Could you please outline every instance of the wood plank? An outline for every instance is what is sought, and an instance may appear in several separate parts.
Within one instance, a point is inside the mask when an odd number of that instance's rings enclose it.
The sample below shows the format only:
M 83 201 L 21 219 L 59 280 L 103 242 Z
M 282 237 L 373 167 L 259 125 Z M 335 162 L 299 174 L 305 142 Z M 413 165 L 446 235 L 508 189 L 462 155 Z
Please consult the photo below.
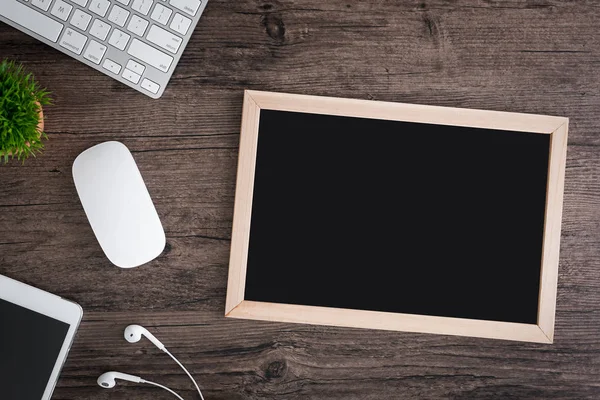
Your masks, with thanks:
M 540 284 L 538 324 L 551 343 L 554 335 L 554 328 L 558 274 L 561 224 L 562 218 L 565 171 L 568 131 L 568 120 L 552 133 L 550 148 L 546 209 L 544 233 L 544 240 L 540 278 Z
M 498 2 L 479 0 L 448 2 L 439 0 L 375 2 L 302 0 L 254 1 L 210 0 L 162 99 L 152 100 L 5 25 L 0 23 L 1 58 L 20 59 L 54 95 L 54 105 L 46 108 L 47 150 L 35 159 L 0 166 L 0 273 L 78 301 L 87 313 L 52 400 L 91 399 L 172 399 L 172 395 L 155 388 L 122 383 L 110 392 L 96 386 L 95 379 L 107 369 L 120 370 L 165 383 L 189 399 L 197 398 L 187 376 L 147 341 L 132 346 L 121 337 L 124 327 L 133 322 L 145 325 L 194 373 L 208 399 L 384 399 L 388 398 L 483 399 L 511 398 L 600 399 L 600 156 L 600 125 L 599 34 L 600 8 L 586 0 L 566 2 L 555 0 Z M 444 336 L 229 319 L 224 314 L 243 94 L 246 89 L 562 116 L 570 117 L 554 342 L 547 345 Z M 167 236 L 168 248 L 155 262 L 130 272 L 111 267 L 97 244 L 77 198 L 70 171 L 73 159 L 86 148 L 106 140 L 122 140 L 132 151 L 156 205 Z
M 245 92 L 256 102 L 261 109 L 303 112 L 307 113 L 355 117 L 408 122 L 467 127 L 550 134 L 563 124 L 568 122 L 568 118 L 531 114 L 511 113 L 485 110 L 430 106 L 414 104 L 374 101 L 318 96 L 313 96 L 274 92 L 252 91 Z
M 221 312 L 185 312 L 151 311 L 137 313 L 135 321 L 147 327 L 194 374 L 207 399 L 293 398 L 370 399 L 400 396 L 411 398 L 495 398 L 499 396 L 513 398 L 593 398 L 597 393 L 597 356 L 593 353 L 574 350 L 574 337 L 567 325 L 579 322 L 579 318 L 558 320 L 558 338 L 553 345 L 478 339 L 438 335 L 414 334 L 233 319 L 223 319 Z M 194 398 L 193 385 L 171 360 L 148 341 L 131 344 L 122 339 L 123 328 L 132 321 L 131 312 L 92 312 L 87 315 L 56 392 L 55 399 L 86 398 L 145 398 L 170 399 L 168 393 L 124 383 L 120 384 L 109 394 L 101 388 L 93 388 L 94 378 L 106 370 L 120 370 L 161 382 L 178 391 L 185 398 Z M 587 341 L 581 337 L 578 343 L 592 348 L 598 341 Z M 569 339 L 561 338 L 568 331 Z
M 232 232 L 232 240 L 225 312 L 225 316 L 243 301 L 244 297 L 248 254 L 247 250 L 250 238 L 250 222 L 252 210 L 252 195 L 253 191 L 256 159 L 256 151 L 258 144 L 258 129 L 260 117 L 260 109 L 247 90 L 244 96 L 243 112 L 240 139 L 240 149 L 239 153 L 235 203 Z
M 365 328 L 385 330 L 466 336 L 540 343 L 551 343 L 551 339 L 535 324 L 526 324 L 431 316 L 336 308 L 310 306 L 259 302 L 244 300 L 226 314 L 227 317 L 300 323 L 357 328 Z

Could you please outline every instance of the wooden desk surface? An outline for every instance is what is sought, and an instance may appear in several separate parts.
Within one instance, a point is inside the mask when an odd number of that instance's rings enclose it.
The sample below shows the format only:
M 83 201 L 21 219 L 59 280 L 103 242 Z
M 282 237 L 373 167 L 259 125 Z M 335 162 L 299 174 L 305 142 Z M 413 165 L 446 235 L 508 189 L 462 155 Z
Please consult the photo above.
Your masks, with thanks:
M 107 369 L 127 372 L 168 385 L 189 399 L 196 399 L 191 382 L 178 366 L 146 340 L 132 345 L 123 340 L 123 328 L 132 322 L 146 325 L 189 368 L 203 389 L 206 399 L 268 399 L 509 398 L 572 399 L 600 399 L 600 73 L 600 8 L 590 2 L 530 1 L 405 1 L 210 1 L 162 99 L 155 101 L 0 23 L 0 56 L 21 60 L 54 95 L 54 106 L 46 108 L 48 140 L 44 154 L 23 164 L 14 161 L 0 167 L 0 273 L 79 302 L 86 314 L 52 399 L 173 399 L 162 390 L 120 382 L 112 391 L 96 386 L 96 378 Z M 252 89 L 566 116 L 570 122 L 555 342 L 551 345 L 224 319 L 224 308 L 243 89 Z M 109 263 L 95 239 L 76 194 L 71 173 L 72 160 L 86 148 L 106 140 L 120 140 L 132 150 L 164 225 L 168 244 L 163 254 L 150 264 L 133 270 L 120 270 Z

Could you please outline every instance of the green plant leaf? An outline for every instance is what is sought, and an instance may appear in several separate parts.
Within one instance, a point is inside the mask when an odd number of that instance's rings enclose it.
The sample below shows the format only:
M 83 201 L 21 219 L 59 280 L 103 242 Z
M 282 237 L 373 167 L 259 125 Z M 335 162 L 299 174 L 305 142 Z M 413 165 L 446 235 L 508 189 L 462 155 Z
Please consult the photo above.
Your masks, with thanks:
M 47 140 L 47 135 L 38 128 L 41 106 L 51 104 L 50 93 L 42 88 L 31 73 L 26 73 L 23 66 L 12 61 L 2 60 L 0 64 L 0 158 L 6 163 L 11 158 L 16 158 L 23 161 L 29 157 L 41 152 L 44 148 L 43 140 Z

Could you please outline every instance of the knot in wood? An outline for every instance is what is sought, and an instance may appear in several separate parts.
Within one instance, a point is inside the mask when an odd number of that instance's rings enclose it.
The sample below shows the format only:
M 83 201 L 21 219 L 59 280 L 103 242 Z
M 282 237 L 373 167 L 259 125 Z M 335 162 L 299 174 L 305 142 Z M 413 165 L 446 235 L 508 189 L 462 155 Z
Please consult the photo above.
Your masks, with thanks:
M 272 361 L 267 367 L 265 373 L 266 378 L 271 379 L 280 378 L 284 376 L 287 368 L 286 362 L 284 361 Z
M 285 25 L 281 18 L 277 15 L 273 14 L 268 14 L 262 17 L 262 23 L 266 30 L 266 33 L 273 39 L 279 42 L 283 42 L 285 39 L 285 31 L 286 33 Z

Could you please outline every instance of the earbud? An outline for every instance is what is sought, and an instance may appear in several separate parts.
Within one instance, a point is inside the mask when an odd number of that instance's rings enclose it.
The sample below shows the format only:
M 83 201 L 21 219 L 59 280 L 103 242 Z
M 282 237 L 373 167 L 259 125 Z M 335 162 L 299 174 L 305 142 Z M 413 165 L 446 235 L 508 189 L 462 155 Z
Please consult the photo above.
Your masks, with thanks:
M 116 379 L 124 380 L 136 383 L 144 383 L 144 380 L 139 377 L 133 375 L 112 371 L 103 374 L 99 377 L 97 381 L 98 385 L 104 388 L 113 388 L 116 384 Z
M 135 343 L 141 340 L 141 337 L 144 336 L 149 340 L 157 347 L 161 350 L 165 352 L 165 346 L 153 335 L 149 331 L 143 327 L 139 325 L 130 325 L 126 327 L 124 332 L 124 336 L 127 341 L 131 343 Z
M 172 390 L 167 387 L 157 383 L 145 380 L 137 376 L 127 374 L 114 371 L 110 371 L 103 374 L 99 377 L 97 381 L 98 385 L 104 388 L 109 389 L 115 387 L 116 383 L 116 379 L 126 380 L 135 383 L 140 383 L 152 385 L 163 389 L 169 392 L 175 396 L 180 400 L 184 400 L 182 397 Z M 201 396 L 202 400 L 204 400 L 202 396 Z
M 140 341 L 142 336 L 144 336 L 154 344 L 154 345 L 167 354 L 180 366 L 193 382 L 200 396 L 201 400 L 205 400 L 197 383 L 189 372 L 165 347 L 158 339 L 142 326 L 133 324 L 126 327 L 124 332 L 124 336 L 127 341 L 131 343 L 135 343 Z M 137 376 L 112 371 L 102 374 L 97 381 L 98 385 L 104 388 L 113 388 L 116 384 L 116 379 L 124 380 L 136 383 L 141 383 L 153 385 L 161 388 L 169 392 L 181 400 L 185 400 L 175 392 L 167 387 L 157 383 L 145 380 Z

